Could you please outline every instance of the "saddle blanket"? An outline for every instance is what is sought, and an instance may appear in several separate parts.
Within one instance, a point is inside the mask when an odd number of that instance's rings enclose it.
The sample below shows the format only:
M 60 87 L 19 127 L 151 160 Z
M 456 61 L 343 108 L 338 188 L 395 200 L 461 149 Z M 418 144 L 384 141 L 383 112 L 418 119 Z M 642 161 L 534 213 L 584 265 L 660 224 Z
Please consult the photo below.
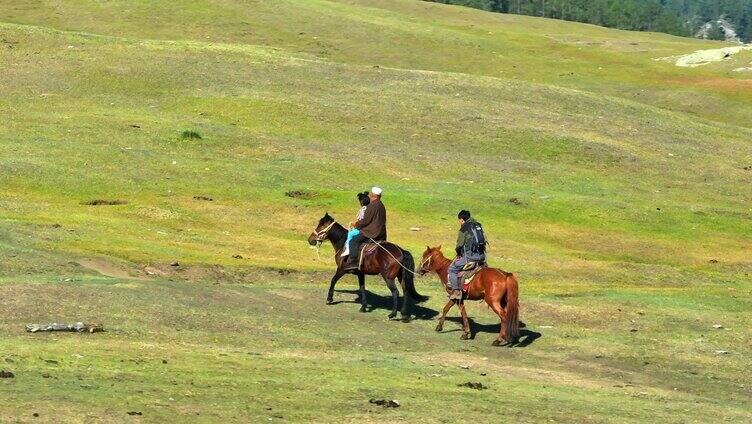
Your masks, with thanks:
M 376 244 L 371 242 L 367 242 L 362 245 L 359 257 L 359 267 L 361 267 L 365 257 L 375 252 L 380 247 Z
M 476 262 L 469 262 L 462 270 L 459 275 L 463 282 L 462 287 L 462 292 L 467 292 L 470 284 L 477 273 L 481 270 L 487 266 Z

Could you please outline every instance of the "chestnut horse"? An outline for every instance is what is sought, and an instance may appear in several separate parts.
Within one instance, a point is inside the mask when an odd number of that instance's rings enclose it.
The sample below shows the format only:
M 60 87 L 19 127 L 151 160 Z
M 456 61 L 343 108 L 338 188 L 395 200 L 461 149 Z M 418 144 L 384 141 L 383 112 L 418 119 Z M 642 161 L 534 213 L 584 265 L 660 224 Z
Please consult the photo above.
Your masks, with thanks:
M 412 298 L 417 304 L 428 299 L 416 292 L 414 285 L 414 260 L 411 253 L 394 244 L 387 242 L 380 242 L 381 247 L 377 248 L 374 252 L 366 255 L 362 262 L 360 270 L 350 271 L 344 271 L 343 267 L 347 261 L 347 257 L 341 257 L 347 237 L 347 230 L 327 213 L 319 221 L 313 233 L 309 236 L 308 241 L 311 246 L 319 246 L 323 241 L 328 240 L 332 243 L 335 251 L 335 262 L 337 266 L 334 276 L 332 277 L 327 297 L 327 304 L 332 304 L 335 285 L 340 278 L 349 272 L 358 276 L 361 305 L 360 312 L 366 312 L 365 275 L 381 275 L 391 292 L 393 300 L 393 308 L 389 316 L 390 320 L 396 317 L 399 292 L 395 284 L 395 278 L 400 282 L 403 293 L 403 299 L 401 311 L 402 321 L 407 322 L 410 318 L 407 310 L 408 296 Z
M 513 274 L 494 268 L 483 268 L 475 274 L 468 288 L 467 293 L 463 293 L 463 299 L 476 300 L 484 299 L 490 307 L 499 317 L 501 321 L 499 335 L 493 343 L 494 347 L 501 345 L 503 341 L 510 346 L 517 342 L 520 334 L 518 316 L 518 282 Z M 451 292 L 448 283 L 448 270 L 451 260 L 445 257 L 441 251 L 441 246 L 433 248 L 427 246 L 427 250 L 423 254 L 420 271 L 421 275 L 431 272 L 437 273 L 447 293 Z M 463 340 L 470 338 L 470 328 L 464 302 L 450 300 L 444 307 L 435 331 L 442 331 L 445 317 L 454 304 L 458 302 L 463 322 Z

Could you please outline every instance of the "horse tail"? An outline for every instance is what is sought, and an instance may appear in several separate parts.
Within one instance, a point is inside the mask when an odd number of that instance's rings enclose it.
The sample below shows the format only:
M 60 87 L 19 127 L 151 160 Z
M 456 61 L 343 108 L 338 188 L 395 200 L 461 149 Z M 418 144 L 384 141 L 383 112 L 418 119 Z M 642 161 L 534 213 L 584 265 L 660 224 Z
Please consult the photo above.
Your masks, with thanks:
M 518 282 L 515 276 L 511 273 L 507 276 L 506 299 L 506 316 L 505 323 L 506 327 L 507 341 L 514 343 L 518 340 L 520 335 L 519 326 L 519 309 L 518 294 L 519 296 Z
M 404 268 L 402 270 L 404 289 L 415 302 L 418 303 L 428 300 L 428 297 L 420 295 L 416 290 L 414 284 L 414 277 L 415 263 L 412 254 L 406 250 L 402 250 L 402 259 L 401 263 Z

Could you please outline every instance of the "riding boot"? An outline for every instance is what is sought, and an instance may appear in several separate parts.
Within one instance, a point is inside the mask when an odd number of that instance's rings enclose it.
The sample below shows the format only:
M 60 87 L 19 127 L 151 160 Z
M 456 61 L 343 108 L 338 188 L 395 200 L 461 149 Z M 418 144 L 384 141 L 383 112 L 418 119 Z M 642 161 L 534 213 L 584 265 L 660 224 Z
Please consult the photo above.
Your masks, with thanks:
M 354 271 L 359 270 L 359 266 L 358 261 L 357 259 L 353 261 L 352 259 L 348 258 L 346 263 L 345 263 L 343 267 L 343 271 Z
M 354 271 L 359 269 L 359 264 L 358 255 L 356 254 L 352 254 L 354 253 L 352 249 L 353 246 L 351 246 L 351 251 L 350 251 L 348 256 L 343 266 L 343 271 Z
M 348 260 L 343 267 L 343 271 L 353 271 L 359 269 L 359 254 L 360 248 L 364 239 L 364 235 L 356 235 L 351 241 L 349 247 L 350 248 Z

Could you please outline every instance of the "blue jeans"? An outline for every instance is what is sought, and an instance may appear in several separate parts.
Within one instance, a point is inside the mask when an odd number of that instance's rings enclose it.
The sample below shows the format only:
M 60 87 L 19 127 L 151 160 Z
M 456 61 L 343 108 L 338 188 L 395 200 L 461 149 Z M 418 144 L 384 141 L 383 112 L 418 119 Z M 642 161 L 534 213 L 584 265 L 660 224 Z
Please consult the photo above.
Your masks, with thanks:
M 361 233 L 362 232 L 358 229 L 354 228 L 350 230 L 349 230 L 347 234 L 347 239 L 345 245 L 349 252 L 349 249 L 350 243 L 352 239 L 353 238 Z

